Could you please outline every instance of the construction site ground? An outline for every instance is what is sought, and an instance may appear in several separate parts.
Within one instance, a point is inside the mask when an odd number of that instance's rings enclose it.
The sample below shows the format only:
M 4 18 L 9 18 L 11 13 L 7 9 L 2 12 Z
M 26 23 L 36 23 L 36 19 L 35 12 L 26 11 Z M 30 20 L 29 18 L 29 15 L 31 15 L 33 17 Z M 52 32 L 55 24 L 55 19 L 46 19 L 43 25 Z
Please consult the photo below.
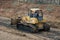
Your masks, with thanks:
M 7 2 L 6 0 L 5 2 L 1 2 L 0 7 L 0 40 L 60 40 L 60 5 L 56 5 L 46 4 L 39 4 L 25 3 L 18 3 L 17 1 L 13 2 L 9 1 Z M 32 7 L 38 7 L 43 10 L 44 16 L 44 18 L 46 18 L 48 23 L 51 25 L 51 29 L 50 32 L 40 31 L 37 33 L 31 33 L 27 31 L 23 30 L 18 30 L 17 31 L 16 26 L 12 26 L 10 25 L 11 21 L 11 18 L 17 16 L 15 15 L 23 16 L 28 13 L 28 9 Z

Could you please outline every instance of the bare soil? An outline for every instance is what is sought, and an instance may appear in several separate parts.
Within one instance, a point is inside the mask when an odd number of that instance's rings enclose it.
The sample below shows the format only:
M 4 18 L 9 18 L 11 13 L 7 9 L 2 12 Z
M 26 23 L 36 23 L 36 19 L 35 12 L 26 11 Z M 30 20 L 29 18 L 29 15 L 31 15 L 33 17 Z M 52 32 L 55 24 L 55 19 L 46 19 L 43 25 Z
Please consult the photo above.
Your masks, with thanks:
M 44 4 L 38 4 L 26 3 L 22 3 L 20 2 L 19 4 L 19 2 L 15 0 L 16 1 L 8 0 L 0 0 L 0 40 L 60 40 L 60 5 L 56 5 Z M 10 21 L 10 18 L 15 18 L 16 15 L 21 16 L 23 16 L 28 13 L 28 9 L 32 7 L 38 7 L 43 10 L 45 20 L 46 18 L 47 20 L 47 22 L 51 25 L 49 26 L 53 27 L 51 31 L 50 29 L 50 32 L 41 32 L 34 34 L 36 33 L 32 34 L 34 33 L 29 33 L 19 30 L 17 30 L 15 26 L 11 26 L 10 23 L 11 19 Z M 59 28 L 57 29 L 55 31 L 55 28 Z M 2 16 L 4 17 L 1 17 Z M 5 18 L 6 17 L 8 18 Z M 53 30 L 53 28 L 54 28 L 54 29 Z
M 56 5 L 46 4 L 38 4 L 26 3 L 19 3 L 16 1 L 3 1 L 5 2 L 1 1 L 0 10 L 0 16 L 8 17 L 9 18 L 15 18 L 16 15 L 21 16 L 23 16 L 28 13 L 28 9 L 30 9 L 32 7 L 39 7 L 42 11 L 43 9 L 44 17 L 46 20 L 47 18 L 47 22 L 52 26 L 50 27 L 59 28 L 60 28 L 60 5 Z

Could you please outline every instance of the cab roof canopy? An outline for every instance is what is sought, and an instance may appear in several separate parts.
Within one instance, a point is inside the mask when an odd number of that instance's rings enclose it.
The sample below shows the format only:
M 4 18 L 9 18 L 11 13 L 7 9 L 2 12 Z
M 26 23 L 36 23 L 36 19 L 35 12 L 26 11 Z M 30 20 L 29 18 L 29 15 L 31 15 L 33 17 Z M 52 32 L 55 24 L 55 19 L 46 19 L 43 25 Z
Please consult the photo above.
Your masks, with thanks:
M 34 11 L 39 10 L 41 9 L 37 8 L 31 8 L 30 10 Z

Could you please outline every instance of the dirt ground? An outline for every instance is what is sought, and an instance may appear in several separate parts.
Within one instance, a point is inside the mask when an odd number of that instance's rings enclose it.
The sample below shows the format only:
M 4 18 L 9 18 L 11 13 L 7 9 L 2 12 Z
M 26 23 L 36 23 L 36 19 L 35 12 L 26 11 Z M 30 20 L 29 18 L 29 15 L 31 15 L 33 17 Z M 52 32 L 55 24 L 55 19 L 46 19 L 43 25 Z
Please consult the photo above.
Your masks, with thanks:
M 46 38 L 39 35 L 39 37 L 35 35 L 31 34 L 30 33 L 19 30 L 16 29 L 16 26 L 11 26 L 10 23 L 10 19 L 5 17 L 0 17 L 0 40 L 50 40 L 50 38 Z M 53 40 L 52 38 L 51 40 Z
M 60 28 L 60 5 L 56 5 L 46 4 L 38 4 L 26 3 L 19 3 L 16 1 L 4 1 L 6 2 L 1 2 L 0 9 L 0 16 L 8 17 L 11 18 L 17 16 L 15 15 L 21 16 L 26 15 L 24 14 L 28 13 L 28 9 L 30 9 L 32 7 L 38 7 L 43 10 L 45 20 L 46 18 L 47 20 L 47 21 L 51 26 L 52 27 L 56 28 Z
M 0 31 L 0 40 L 26 40 L 24 39 L 28 40 L 32 40 L 25 37 L 14 35 L 6 32 Z
M 16 1 L 8 0 L 2 0 L 4 1 L 0 0 L 0 40 L 60 40 L 60 5 L 56 5 L 46 4 L 39 4 L 25 3 L 21 3 L 20 1 L 20 3 Z M 28 13 L 28 9 L 32 8 L 30 7 L 38 7 L 42 10 L 43 10 L 45 20 L 46 18 L 47 20 L 47 21 L 51 26 L 52 27 L 54 28 L 51 28 L 50 32 L 45 32 L 33 33 L 29 33 L 24 31 L 18 30 L 17 30 L 15 26 L 11 26 L 10 24 L 11 20 L 10 18 L 14 18 L 16 15 L 21 16 L 23 16 Z M 2 16 L 4 17 L 1 17 Z M 8 18 L 5 18 L 6 17 Z
M 29 31 L 25 29 L 23 30 L 19 30 L 15 27 L 17 26 L 11 26 L 10 24 L 10 20 L 11 22 L 10 18 L 2 17 L 0 15 L 0 40 L 60 40 L 60 29 L 55 28 L 57 29 L 54 28 L 50 28 L 50 32 L 42 31 L 37 32 L 39 33 L 33 33 L 27 32 Z M 25 26 L 25 28 L 26 28 L 26 27 Z M 25 30 L 26 30 L 26 31 L 25 32 Z

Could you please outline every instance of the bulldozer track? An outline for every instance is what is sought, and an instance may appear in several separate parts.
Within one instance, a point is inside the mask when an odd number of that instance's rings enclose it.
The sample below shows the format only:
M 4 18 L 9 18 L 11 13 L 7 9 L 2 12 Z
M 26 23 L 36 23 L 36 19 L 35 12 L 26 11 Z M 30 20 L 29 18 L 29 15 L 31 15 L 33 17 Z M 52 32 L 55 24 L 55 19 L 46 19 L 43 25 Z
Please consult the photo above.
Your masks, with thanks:
M 60 40 L 60 29 L 51 28 L 51 30 L 48 32 L 43 31 L 43 32 L 38 32 L 38 33 L 30 33 L 28 32 L 28 33 L 27 32 L 24 32 L 26 34 L 27 33 L 27 34 L 30 34 L 38 37 L 41 37 L 46 39 L 47 38 L 52 40 L 53 39 L 53 40 Z M 12 26 L 10 24 L 8 24 L 9 22 L 6 21 L 5 19 L 5 22 L 3 22 L 4 20 L 0 20 L 0 24 L 1 26 L 7 26 L 8 29 L 7 30 L 4 30 L 4 29 L 0 29 L 0 31 L 4 31 L 4 32 L 7 32 L 12 34 L 14 34 L 19 36 L 20 35 L 20 36 L 25 36 L 25 35 L 20 34 L 20 31 L 17 30 L 16 27 L 15 28 L 12 27 L 12 28 L 8 28 Z M 12 30 L 13 29 L 14 31 L 9 31 L 9 30 Z M 3 22 L 3 23 L 2 22 Z M 7 23 L 7 24 L 6 23 Z M 4 24 L 5 24 L 5 25 Z M 7 24 L 8 24 L 8 25 Z M 8 31 L 7 31 L 8 30 Z

